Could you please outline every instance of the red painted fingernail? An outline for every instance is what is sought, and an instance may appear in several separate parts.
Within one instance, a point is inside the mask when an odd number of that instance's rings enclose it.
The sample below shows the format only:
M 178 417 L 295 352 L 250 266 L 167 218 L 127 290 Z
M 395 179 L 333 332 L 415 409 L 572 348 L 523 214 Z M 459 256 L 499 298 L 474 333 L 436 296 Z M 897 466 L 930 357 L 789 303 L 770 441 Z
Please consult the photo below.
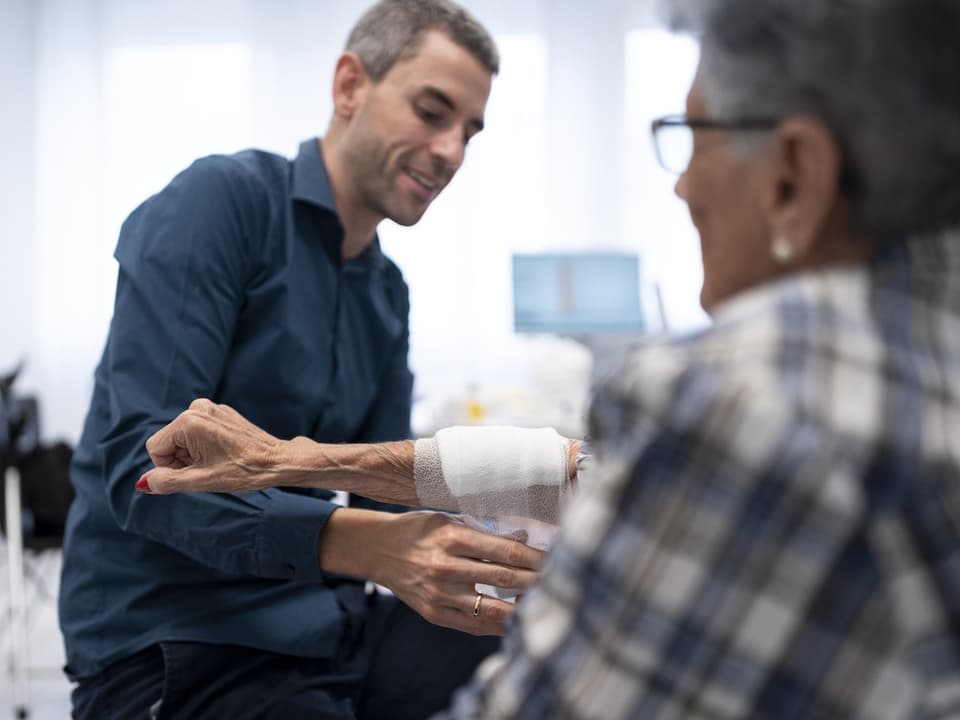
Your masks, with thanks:
M 146 475 L 143 475 L 138 481 L 134 487 L 139 491 L 146 492 L 150 492 L 150 489 L 148 479 Z

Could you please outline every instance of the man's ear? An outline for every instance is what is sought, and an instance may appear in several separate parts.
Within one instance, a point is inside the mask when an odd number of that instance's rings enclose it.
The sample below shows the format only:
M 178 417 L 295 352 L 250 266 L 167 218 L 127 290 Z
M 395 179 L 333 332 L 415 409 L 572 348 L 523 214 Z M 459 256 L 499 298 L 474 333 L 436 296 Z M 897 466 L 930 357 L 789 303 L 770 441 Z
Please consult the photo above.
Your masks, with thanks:
M 809 254 L 823 235 L 838 202 L 839 185 L 842 168 L 842 154 L 830 131 L 818 120 L 809 116 L 800 115 L 788 118 L 780 123 L 776 130 L 770 162 L 766 198 L 766 208 L 769 224 L 774 238 L 788 243 L 794 257 L 799 259 Z
M 343 53 L 338 59 L 335 69 L 333 88 L 334 114 L 345 119 L 350 119 L 362 103 L 363 97 L 370 82 L 364 66 L 358 55 L 349 51 Z

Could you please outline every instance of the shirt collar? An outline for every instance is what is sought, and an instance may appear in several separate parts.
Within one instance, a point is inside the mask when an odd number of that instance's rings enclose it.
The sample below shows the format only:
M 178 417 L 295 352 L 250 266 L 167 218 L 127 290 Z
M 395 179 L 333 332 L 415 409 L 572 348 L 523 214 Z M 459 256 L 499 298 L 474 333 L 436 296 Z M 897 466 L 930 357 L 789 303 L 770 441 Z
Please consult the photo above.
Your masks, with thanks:
M 319 138 L 312 138 L 300 144 L 298 153 L 293 164 L 293 183 L 292 194 L 294 199 L 303 201 L 316 205 L 336 214 L 337 212 L 332 189 L 327 171 L 323 161 Z
M 304 141 L 300 144 L 297 156 L 293 162 L 292 197 L 296 200 L 307 202 L 330 212 L 339 219 L 330 181 L 323 159 L 320 139 L 316 137 Z M 344 265 L 349 270 L 368 270 L 380 267 L 384 261 L 378 237 L 376 234 L 369 246 L 357 257 Z M 337 237 L 335 252 L 339 258 L 340 244 L 342 237 Z

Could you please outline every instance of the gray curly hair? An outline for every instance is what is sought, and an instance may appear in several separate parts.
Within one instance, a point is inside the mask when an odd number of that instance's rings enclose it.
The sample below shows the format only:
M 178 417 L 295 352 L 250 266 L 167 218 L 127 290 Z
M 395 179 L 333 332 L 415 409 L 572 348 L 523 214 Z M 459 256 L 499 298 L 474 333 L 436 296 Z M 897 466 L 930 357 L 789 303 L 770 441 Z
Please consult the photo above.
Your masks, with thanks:
M 853 206 L 861 231 L 878 238 L 936 231 L 960 225 L 960 2 L 956 0 L 666 0 L 667 19 L 675 30 L 695 33 L 701 37 L 701 73 L 705 97 L 711 112 L 721 117 L 814 115 L 829 128 L 842 151 L 845 165 L 840 184 Z
M 348 38 L 345 49 L 359 55 L 368 74 L 375 82 L 380 80 L 397 61 L 415 56 L 425 33 L 430 30 L 439 30 L 472 55 L 494 76 L 499 72 L 499 55 L 493 38 L 483 25 L 460 6 L 448 0 L 382 0 L 366 11 L 353 28 Z

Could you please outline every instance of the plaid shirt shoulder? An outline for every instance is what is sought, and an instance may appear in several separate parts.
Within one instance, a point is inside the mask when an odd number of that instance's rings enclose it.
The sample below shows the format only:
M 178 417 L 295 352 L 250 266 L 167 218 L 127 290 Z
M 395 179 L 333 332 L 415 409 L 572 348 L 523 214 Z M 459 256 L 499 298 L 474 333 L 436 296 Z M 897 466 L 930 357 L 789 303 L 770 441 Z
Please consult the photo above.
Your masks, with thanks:
M 633 353 L 621 372 L 599 390 L 592 407 L 591 432 L 598 459 L 593 481 L 569 512 L 538 588 L 524 599 L 501 653 L 487 662 L 450 711 L 454 717 L 595 718 L 872 718 L 947 717 L 960 712 L 960 635 L 954 630 L 960 606 L 960 465 L 952 440 L 960 429 L 960 295 L 946 276 L 958 274 L 952 248 L 941 241 L 893 249 L 869 268 L 804 275 L 746 294 L 720 311 L 711 330 L 688 340 L 643 346 Z

